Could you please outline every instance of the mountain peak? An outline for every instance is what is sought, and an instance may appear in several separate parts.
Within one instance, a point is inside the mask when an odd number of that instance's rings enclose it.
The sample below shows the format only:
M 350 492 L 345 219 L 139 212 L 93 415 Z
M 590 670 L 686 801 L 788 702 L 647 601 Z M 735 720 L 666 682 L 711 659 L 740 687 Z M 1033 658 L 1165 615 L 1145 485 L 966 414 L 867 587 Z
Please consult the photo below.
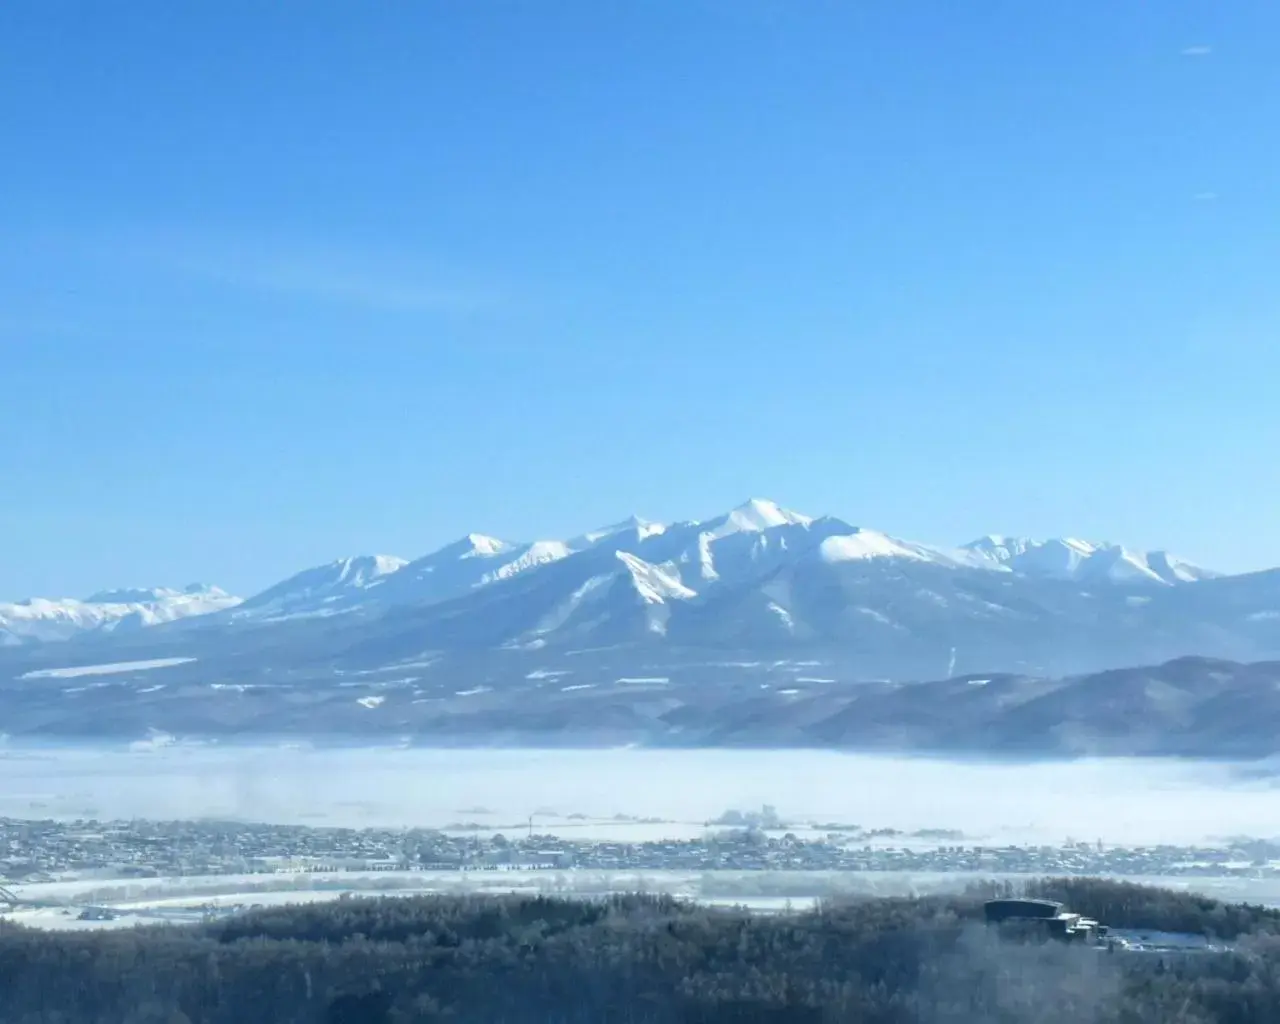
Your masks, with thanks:
M 92 632 L 104 634 L 123 629 L 154 625 L 231 609 L 240 603 L 240 598 L 229 595 L 218 587 L 202 585 L 197 588 L 120 588 L 100 591 L 83 600 L 71 599 L 52 600 L 35 598 L 11 604 L 0 603 L 0 647 L 17 643 L 68 640 L 77 635 Z
M 469 533 L 463 538 L 461 543 L 469 547 L 473 555 L 485 557 L 499 554 L 509 549 L 510 545 L 506 542 L 488 535 L 476 533 Z
M 1143 551 L 1108 542 L 1096 542 L 1073 537 L 1062 537 L 1043 540 L 992 534 L 963 545 L 962 550 L 971 556 L 978 567 L 1002 569 L 1028 575 L 1077 580 L 1105 579 L 1122 583 L 1152 583 L 1172 585 L 1211 577 L 1217 574 L 1176 558 L 1163 551 Z
M 207 598 L 217 600 L 227 599 L 231 596 L 223 589 L 214 585 L 198 582 L 189 584 L 179 589 L 167 587 L 151 587 L 117 588 L 98 591 L 83 599 L 85 604 L 146 604 L 179 600 L 187 598 Z
M 814 521 L 811 517 L 783 508 L 772 500 L 761 498 L 751 498 L 717 520 L 712 521 L 717 527 L 725 532 L 757 532 L 780 526 L 789 525 L 807 526 Z
M 326 564 L 304 570 L 255 595 L 241 604 L 234 613 L 236 619 L 255 618 L 266 620 L 302 614 L 329 614 L 345 609 L 361 595 L 383 583 L 407 564 L 407 560 L 393 555 L 372 554 L 345 557 Z
M 514 545 L 495 537 L 473 532 L 465 535 L 417 561 L 462 558 L 489 558 L 513 549 Z
M 1000 534 L 987 534 L 965 544 L 961 545 L 962 550 L 979 551 L 989 551 L 1006 548 L 1013 544 L 1019 543 L 1019 539 Z
M 569 541 L 569 547 L 576 550 L 592 546 L 609 537 L 623 534 L 634 535 L 641 540 L 662 533 L 667 529 L 665 525 L 632 514 L 624 520 L 589 531 Z

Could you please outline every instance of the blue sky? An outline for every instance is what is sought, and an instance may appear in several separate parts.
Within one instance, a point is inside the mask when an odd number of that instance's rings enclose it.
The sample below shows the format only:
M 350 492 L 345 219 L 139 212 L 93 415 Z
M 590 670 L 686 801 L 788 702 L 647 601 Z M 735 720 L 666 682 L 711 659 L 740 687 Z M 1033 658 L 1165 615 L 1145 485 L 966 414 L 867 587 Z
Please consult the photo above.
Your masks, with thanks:
M 1280 148 L 1273 115 L 1280 102 L 1280 6 L 1262 2 L 956 3 L 952 0 L 594 0 L 383 3 L 14 2 L 0 10 L 0 118 L 8 141 L 0 165 L 0 533 L 5 543 L 0 598 L 203 579 L 248 592 L 304 566 L 359 551 L 418 555 L 472 529 L 510 537 L 561 536 L 635 512 L 657 519 L 705 517 L 756 494 L 921 541 L 960 542 L 985 532 L 1083 536 L 1160 547 L 1233 571 L 1278 564 L 1280 317 Z

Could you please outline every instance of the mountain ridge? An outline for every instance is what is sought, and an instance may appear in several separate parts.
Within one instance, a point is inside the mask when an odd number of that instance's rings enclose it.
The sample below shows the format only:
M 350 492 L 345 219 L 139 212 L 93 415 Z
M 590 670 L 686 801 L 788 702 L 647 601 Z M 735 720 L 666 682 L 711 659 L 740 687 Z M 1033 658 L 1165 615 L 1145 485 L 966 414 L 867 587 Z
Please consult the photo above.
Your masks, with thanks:
M 931 547 L 829 516 L 809 517 L 758 498 L 712 519 L 658 524 L 634 517 L 563 541 L 514 542 L 475 532 L 418 559 L 361 555 L 305 570 L 244 601 L 221 595 L 227 606 L 134 629 L 101 621 L 62 641 L 0 647 L 3 731 L 17 737 L 136 738 L 158 732 L 197 737 L 337 736 L 356 741 L 476 744 L 801 746 L 1051 756 L 1109 753 L 1265 756 L 1280 744 L 1280 569 L 1221 576 L 1164 554 L 1078 540 L 1046 542 L 993 536 L 960 548 Z M 194 591 L 115 591 L 99 595 L 191 604 L 211 588 Z
M 242 599 L 209 584 L 191 584 L 181 589 L 160 587 L 146 588 L 121 588 L 96 592 L 85 599 L 65 598 L 58 599 L 30 598 L 18 602 L 0 603 L 0 648 L 31 643 L 55 643 L 70 640 L 86 633 L 138 629 L 183 619 L 213 614 L 236 607 Z
M 1073 540 L 1042 542 L 993 535 L 957 549 L 910 542 L 830 516 L 812 517 L 758 498 L 709 519 L 660 524 L 634 517 L 566 540 L 516 542 L 474 532 L 416 560 L 386 555 L 356 556 L 309 568 L 243 601 L 226 595 L 198 609 L 189 595 L 164 598 L 185 612 L 119 612 L 115 618 L 150 629 L 125 628 L 99 613 L 84 615 L 82 602 L 46 607 L 0 606 L 0 642 L 12 647 L 49 646 L 6 626 L 5 607 L 35 620 L 44 614 L 60 625 L 35 639 L 71 640 L 78 648 L 101 650 L 103 660 L 180 656 L 210 648 L 220 658 L 231 652 L 278 672 L 359 650 L 373 665 L 392 652 L 571 649 L 623 645 L 757 651 L 834 648 L 853 653 L 866 673 L 898 678 L 926 677 L 955 662 L 982 671 L 1071 672 L 1197 653 L 1248 660 L 1280 654 L 1280 588 L 1271 577 L 1225 577 L 1163 554 Z M 53 664 L 57 651 L 33 655 Z

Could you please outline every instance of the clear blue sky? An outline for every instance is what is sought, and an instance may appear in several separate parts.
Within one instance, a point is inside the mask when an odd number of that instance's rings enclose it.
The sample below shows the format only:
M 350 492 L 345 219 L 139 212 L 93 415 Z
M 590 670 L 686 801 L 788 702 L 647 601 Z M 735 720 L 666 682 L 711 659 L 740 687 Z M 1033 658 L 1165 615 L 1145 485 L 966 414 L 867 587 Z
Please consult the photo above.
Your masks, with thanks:
M 1086 536 L 1172 550 L 1226 570 L 1280 564 L 1280 353 L 1280 6 L 1261 0 L 958 3 L 954 0 L 423 0 L 413 3 L 9 0 L 0 11 L 0 472 L 0 598 L 201 579 L 249 592 L 299 568 L 352 552 L 423 553 L 471 529 L 513 537 L 561 536 L 635 512 L 657 519 L 705 517 L 756 494 L 926 542 L 960 542 L 985 532 Z

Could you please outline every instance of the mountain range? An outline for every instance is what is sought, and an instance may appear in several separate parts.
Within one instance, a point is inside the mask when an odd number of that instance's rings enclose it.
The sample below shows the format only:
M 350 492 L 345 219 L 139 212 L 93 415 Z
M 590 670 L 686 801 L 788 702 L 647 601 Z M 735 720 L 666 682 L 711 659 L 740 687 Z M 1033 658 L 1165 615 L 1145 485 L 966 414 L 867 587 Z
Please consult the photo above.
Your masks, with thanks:
M 216 586 L 195 583 L 181 589 L 163 588 L 139 588 L 102 591 L 83 599 L 51 599 L 34 598 L 12 603 L 0 603 L 0 646 L 68 640 L 92 632 L 103 633 L 147 627 L 184 618 L 209 614 L 231 608 L 241 603 L 241 599 L 230 595 Z
M 548 595 L 552 604 L 580 604 L 614 576 L 649 604 L 698 600 L 803 564 L 875 563 L 983 570 L 1036 579 L 1100 584 L 1179 585 L 1222 576 L 1161 551 L 1143 551 L 1071 538 L 1040 540 L 989 535 L 954 550 L 912 543 L 830 517 L 813 518 L 757 498 L 711 520 L 661 524 L 633 518 L 570 539 L 514 542 L 474 533 L 416 560 L 378 554 L 343 558 L 298 573 L 245 600 L 203 583 L 179 589 L 158 588 L 103 591 L 84 599 L 32 599 L 0 606 L 0 644 L 55 641 L 209 615 L 208 627 L 227 627 L 441 604 L 569 559 L 574 571 L 556 570 L 555 580 L 582 575 L 584 594 Z M 778 619 L 785 624 L 790 614 L 784 603 L 774 602 Z
M 83 601 L 0 604 L 0 730 L 13 734 L 155 729 L 314 732 L 425 730 L 439 740 L 462 719 L 440 711 L 463 702 L 470 737 L 487 721 L 496 734 L 652 741 L 716 735 L 717 725 L 749 713 L 789 720 L 800 709 L 881 693 L 875 717 L 910 745 L 925 736 L 900 722 L 895 702 L 949 691 L 950 679 L 995 679 L 967 702 L 983 707 L 984 736 L 1015 702 L 1006 691 L 1056 693 L 1095 673 L 1169 662 L 1202 666 L 1209 689 L 1224 670 L 1208 666 L 1280 659 L 1280 570 L 1226 576 L 1159 552 L 1071 539 L 1037 541 L 992 535 L 953 549 L 918 544 L 827 516 L 812 517 L 755 499 L 712 519 L 664 524 L 633 518 L 565 540 L 514 542 L 474 533 L 417 560 L 366 554 L 307 569 L 242 601 L 208 586 L 96 594 Z M 1157 705 L 1185 710 L 1199 703 L 1159 684 Z M 1075 744 L 1097 741 L 1106 729 L 1096 722 L 1073 733 Z M 1259 682 L 1257 723 L 1279 696 Z M 636 715 L 665 722 L 656 733 L 635 729 Z M 736 728 L 739 739 L 769 733 L 761 726 Z M 804 728 L 792 738 L 826 735 Z

